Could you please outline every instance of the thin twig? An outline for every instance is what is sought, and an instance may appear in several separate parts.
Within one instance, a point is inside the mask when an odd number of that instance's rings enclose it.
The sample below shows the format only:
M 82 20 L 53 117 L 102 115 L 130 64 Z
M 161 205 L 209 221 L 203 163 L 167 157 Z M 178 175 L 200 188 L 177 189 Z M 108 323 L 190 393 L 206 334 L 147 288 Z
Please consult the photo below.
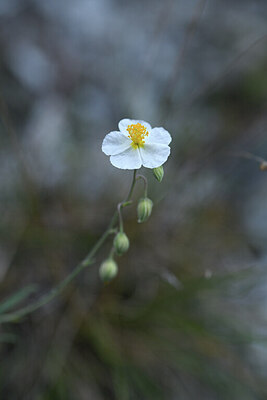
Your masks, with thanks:
M 263 171 L 267 171 L 267 161 L 261 157 L 254 155 L 251 153 L 244 151 L 239 151 L 241 152 L 231 153 L 230 154 L 231 156 L 244 158 L 253 160 L 260 164 L 260 170 Z

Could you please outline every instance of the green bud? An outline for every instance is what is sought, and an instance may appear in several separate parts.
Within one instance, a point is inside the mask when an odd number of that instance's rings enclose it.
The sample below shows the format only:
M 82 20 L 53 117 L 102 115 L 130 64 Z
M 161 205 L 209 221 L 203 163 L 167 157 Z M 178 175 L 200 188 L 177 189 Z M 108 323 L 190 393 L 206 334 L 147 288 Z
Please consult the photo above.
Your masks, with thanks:
M 114 239 L 113 244 L 117 255 L 119 255 L 119 256 L 125 253 L 129 248 L 129 240 L 127 236 L 124 232 L 121 232 L 117 233 Z
M 142 223 L 146 221 L 150 216 L 152 211 L 153 203 L 149 198 L 145 197 L 140 199 L 138 204 L 137 209 L 138 223 Z
M 161 182 L 164 176 L 164 170 L 163 166 L 161 166 L 153 169 L 153 173 L 156 179 L 160 182 Z
M 109 282 L 110 281 L 117 275 L 118 269 L 117 263 L 112 259 L 111 258 L 106 260 L 101 264 L 99 271 L 100 278 L 105 282 Z

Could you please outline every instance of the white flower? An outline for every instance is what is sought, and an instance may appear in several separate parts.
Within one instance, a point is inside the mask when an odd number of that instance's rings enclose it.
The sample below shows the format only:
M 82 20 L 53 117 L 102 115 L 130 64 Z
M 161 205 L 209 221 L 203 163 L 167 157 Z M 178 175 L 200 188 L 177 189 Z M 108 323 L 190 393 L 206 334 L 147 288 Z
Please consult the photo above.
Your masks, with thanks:
M 123 119 L 118 123 L 119 131 L 113 131 L 106 135 L 102 144 L 102 150 L 106 155 L 110 156 L 111 163 L 116 167 L 122 169 L 139 169 L 142 165 L 147 168 L 155 168 L 160 166 L 166 162 L 170 153 L 170 149 L 169 145 L 172 139 L 168 131 L 161 127 L 151 128 L 150 124 L 144 121 L 138 120 Z

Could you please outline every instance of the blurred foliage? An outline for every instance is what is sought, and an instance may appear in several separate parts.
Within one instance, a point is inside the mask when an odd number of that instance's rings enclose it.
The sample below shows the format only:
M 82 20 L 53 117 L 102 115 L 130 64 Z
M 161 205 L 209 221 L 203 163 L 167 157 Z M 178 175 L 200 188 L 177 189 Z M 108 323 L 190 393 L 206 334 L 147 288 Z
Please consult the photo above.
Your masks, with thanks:
M 182 282 L 179 290 L 162 281 L 157 277 L 152 275 L 149 280 L 153 287 L 147 299 L 140 293 L 136 295 L 135 283 L 126 282 L 122 278 L 101 289 L 94 307 L 86 311 L 77 306 L 83 294 L 72 294 L 70 305 L 60 310 L 58 322 L 54 318 L 55 330 L 49 340 L 49 352 L 38 350 L 40 344 L 35 343 L 35 354 L 26 356 L 23 344 L 24 340 L 19 338 L 3 355 L 10 356 L 9 362 L 14 363 L 17 357 L 26 361 L 25 357 L 30 357 L 31 361 L 29 367 L 33 368 L 32 362 L 36 364 L 33 382 L 27 379 L 22 388 L 28 395 L 37 396 L 33 388 L 39 386 L 38 399 L 75 399 L 84 393 L 90 393 L 90 386 L 97 388 L 95 396 L 123 399 L 154 399 L 173 398 L 178 392 L 181 398 L 196 397 L 226 399 L 230 398 L 265 399 L 267 387 L 264 380 L 260 379 L 247 362 L 250 343 L 264 340 L 254 336 L 252 328 L 238 316 L 233 318 L 236 298 L 239 294 L 245 298 L 251 291 L 258 280 L 255 276 L 255 271 L 249 270 L 216 278 L 189 278 Z M 39 318 L 37 331 L 41 332 L 48 322 L 51 323 L 51 315 L 44 318 Z M 8 393 L 16 393 L 17 388 L 10 387 L 7 392 L 3 391 L 3 397 Z M 13 354 L 14 345 L 19 354 Z

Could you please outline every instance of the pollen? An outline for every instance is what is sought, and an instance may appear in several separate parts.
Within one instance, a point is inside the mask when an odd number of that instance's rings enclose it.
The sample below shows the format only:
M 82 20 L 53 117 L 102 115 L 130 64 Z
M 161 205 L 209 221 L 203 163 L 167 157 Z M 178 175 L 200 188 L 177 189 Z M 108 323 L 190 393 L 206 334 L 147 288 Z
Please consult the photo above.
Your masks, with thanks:
M 128 125 L 127 129 L 128 133 L 128 137 L 132 140 L 132 144 L 131 144 L 134 149 L 136 149 L 140 147 L 143 147 L 145 143 L 145 139 L 147 135 L 148 137 L 149 132 L 147 130 L 141 123 L 136 123 L 138 124 L 134 124 Z

